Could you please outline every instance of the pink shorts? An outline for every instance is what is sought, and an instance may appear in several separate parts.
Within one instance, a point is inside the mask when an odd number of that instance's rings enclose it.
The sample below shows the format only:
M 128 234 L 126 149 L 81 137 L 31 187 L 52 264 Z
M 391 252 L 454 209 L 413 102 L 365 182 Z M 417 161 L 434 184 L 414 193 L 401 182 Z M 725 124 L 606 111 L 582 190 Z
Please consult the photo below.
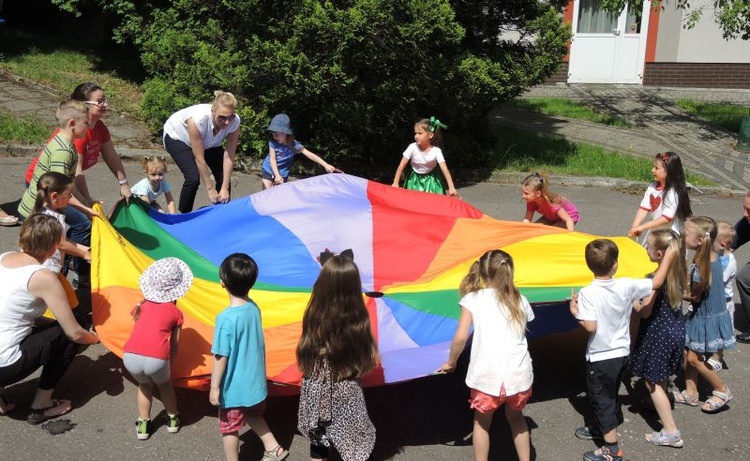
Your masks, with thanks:
M 246 418 L 263 415 L 266 408 L 266 402 L 265 400 L 251 407 L 240 407 L 220 409 L 218 413 L 220 433 L 225 434 L 237 432 L 243 428 L 246 424 Z
M 476 411 L 483 414 L 488 413 L 492 413 L 504 404 L 507 404 L 509 408 L 518 411 L 523 410 L 532 394 L 531 387 L 527 390 L 510 396 L 506 396 L 504 386 L 501 386 L 500 396 L 494 396 L 487 394 L 475 389 L 471 389 L 470 407 Z

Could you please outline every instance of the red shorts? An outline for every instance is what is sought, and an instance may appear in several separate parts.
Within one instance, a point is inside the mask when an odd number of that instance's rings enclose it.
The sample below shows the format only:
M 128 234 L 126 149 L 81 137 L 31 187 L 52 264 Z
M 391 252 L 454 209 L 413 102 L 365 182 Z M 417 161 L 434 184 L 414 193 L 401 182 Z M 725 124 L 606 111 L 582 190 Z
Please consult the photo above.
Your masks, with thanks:
M 471 389 L 470 407 L 476 411 L 483 414 L 493 412 L 505 403 L 513 410 L 519 411 L 524 409 L 532 393 L 531 388 L 527 390 L 510 396 L 506 396 L 504 386 L 501 386 L 500 396 L 493 396 L 482 392 L 475 389 Z
M 237 432 L 243 428 L 246 424 L 246 418 L 263 415 L 266 408 L 266 402 L 265 400 L 251 407 L 240 407 L 219 409 L 219 423 L 220 433 L 225 434 Z

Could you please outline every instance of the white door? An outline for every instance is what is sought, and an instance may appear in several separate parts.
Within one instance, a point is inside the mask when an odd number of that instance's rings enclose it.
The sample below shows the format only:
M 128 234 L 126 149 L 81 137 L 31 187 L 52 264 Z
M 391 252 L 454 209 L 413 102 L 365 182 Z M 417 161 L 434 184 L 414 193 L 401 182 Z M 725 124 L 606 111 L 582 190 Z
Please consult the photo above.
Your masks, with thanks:
M 573 36 L 571 40 L 568 83 L 641 83 L 645 58 L 646 37 L 650 4 L 649 0 L 642 2 L 640 11 L 628 11 L 627 5 L 619 16 L 614 16 L 601 9 L 599 0 L 576 0 L 574 4 L 573 23 Z

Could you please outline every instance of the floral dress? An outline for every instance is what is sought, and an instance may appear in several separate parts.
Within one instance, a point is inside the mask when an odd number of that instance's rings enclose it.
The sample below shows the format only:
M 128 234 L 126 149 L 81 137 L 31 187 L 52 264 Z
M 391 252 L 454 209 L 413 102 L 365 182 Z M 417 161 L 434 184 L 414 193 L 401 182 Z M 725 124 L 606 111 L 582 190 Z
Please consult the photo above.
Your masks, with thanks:
M 642 320 L 631 359 L 630 366 L 633 375 L 641 377 L 651 383 L 662 383 L 678 372 L 682 364 L 685 341 L 685 319 L 681 309 L 672 309 L 668 302 L 665 290 L 661 288 L 656 294 L 651 315 L 646 319 Z
M 375 443 L 375 428 L 368 415 L 360 380 L 350 379 L 332 383 L 331 372 L 326 361 L 321 364 L 322 372 L 313 377 L 305 377 L 302 381 L 298 414 L 298 431 L 309 439 L 312 445 L 327 447 L 333 446 L 339 453 L 343 461 L 364 461 L 369 458 Z

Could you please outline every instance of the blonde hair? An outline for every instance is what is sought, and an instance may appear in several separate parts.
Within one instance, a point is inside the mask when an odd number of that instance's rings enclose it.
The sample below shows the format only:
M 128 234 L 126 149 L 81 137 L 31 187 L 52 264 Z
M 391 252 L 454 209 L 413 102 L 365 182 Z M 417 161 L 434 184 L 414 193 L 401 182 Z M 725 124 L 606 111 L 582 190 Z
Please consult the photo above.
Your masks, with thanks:
M 717 241 L 724 244 L 731 245 L 735 238 L 735 229 L 733 225 L 727 222 L 723 221 L 719 221 L 717 224 Z
M 513 283 L 514 273 L 514 266 L 512 257 L 507 253 L 501 250 L 490 250 L 482 255 L 471 267 L 468 274 L 462 280 L 460 286 L 460 292 L 462 296 L 486 288 L 494 289 L 498 305 L 507 308 L 511 327 L 521 334 L 526 328 L 526 316 L 521 301 L 521 295 Z
M 546 176 L 537 172 L 533 172 L 522 181 L 522 186 L 530 189 L 536 192 L 541 192 L 541 197 L 548 202 L 553 204 L 557 204 L 561 203 L 562 199 L 560 195 L 552 193 L 549 189 L 548 180 Z
M 233 109 L 233 110 L 237 108 L 237 100 L 235 96 L 231 93 L 218 90 L 214 92 L 215 99 L 211 107 L 215 110 L 220 106 Z
M 85 102 L 70 99 L 61 102 L 56 111 L 56 119 L 59 128 L 64 128 L 69 120 L 83 121 L 88 114 L 89 109 Z
M 663 228 L 654 230 L 649 234 L 650 244 L 653 249 L 665 253 L 669 247 L 675 255 L 672 261 L 665 280 L 664 289 L 665 295 L 669 305 L 673 311 L 677 311 L 681 309 L 681 304 L 687 281 L 686 276 L 685 250 L 682 241 L 677 233 L 670 229 Z
M 145 173 L 149 174 L 151 168 L 156 167 L 163 166 L 165 174 L 168 171 L 167 166 L 167 162 L 165 158 L 157 156 L 151 156 L 145 157 L 142 161 L 142 167 Z
M 23 223 L 19 234 L 18 247 L 25 253 L 35 258 L 40 260 L 49 256 L 53 250 L 61 243 L 63 235 L 62 227 L 57 219 L 49 215 L 41 213 L 32 213 Z
M 693 287 L 693 291 L 703 292 L 710 286 L 711 280 L 711 255 L 713 251 L 713 246 L 717 233 L 717 227 L 716 223 L 712 218 L 703 216 L 694 216 L 687 219 L 686 223 L 692 223 L 703 237 L 699 245 L 696 249 L 693 261 L 700 275 L 700 281 Z

